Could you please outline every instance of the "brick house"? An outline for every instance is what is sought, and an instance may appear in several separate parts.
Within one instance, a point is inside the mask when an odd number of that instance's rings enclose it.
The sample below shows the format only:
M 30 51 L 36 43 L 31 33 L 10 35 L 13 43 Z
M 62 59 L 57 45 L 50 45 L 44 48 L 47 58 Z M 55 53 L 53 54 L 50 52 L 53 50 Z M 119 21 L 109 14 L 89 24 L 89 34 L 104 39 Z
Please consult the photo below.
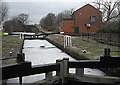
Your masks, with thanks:
M 96 32 L 99 27 L 101 24 L 101 20 L 100 15 L 101 17 L 101 12 L 96 9 L 96 8 L 89 4 L 86 5 L 73 12 L 72 17 L 72 19 L 63 19 L 62 24 L 61 22 L 60 32 L 69 33 L 81 33 L 85 32 L 83 33 L 87 32 L 92 33 Z
M 74 22 L 75 23 L 74 19 L 63 19 L 62 22 L 60 30 L 60 32 L 69 33 L 71 34 L 74 33 L 74 26 L 75 28 L 74 24 L 75 26 Z

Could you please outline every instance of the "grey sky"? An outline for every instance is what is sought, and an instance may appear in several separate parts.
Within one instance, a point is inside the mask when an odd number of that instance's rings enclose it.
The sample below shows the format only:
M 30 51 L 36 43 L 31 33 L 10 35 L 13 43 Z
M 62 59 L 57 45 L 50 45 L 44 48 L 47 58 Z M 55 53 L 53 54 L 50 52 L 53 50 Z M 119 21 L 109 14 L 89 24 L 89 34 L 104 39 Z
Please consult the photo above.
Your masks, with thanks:
M 57 1 L 53 0 L 45 0 L 44 2 L 42 1 L 38 1 L 34 0 L 36 1 L 26 2 L 28 1 L 24 2 L 13 2 L 14 0 L 12 1 L 8 0 L 5 2 L 7 2 L 9 9 L 9 18 L 16 16 L 21 13 L 24 13 L 29 14 L 29 18 L 32 22 L 33 23 L 39 23 L 40 19 L 44 16 L 45 16 L 49 13 L 55 13 L 56 15 L 61 12 L 65 10 L 70 10 L 72 8 L 77 9 L 88 3 L 88 1 L 90 2 L 91 0 L 75 0 L 77 1 L 73 0 L 75 1 L 71 0 L 64 0 L 64 1 L 62 0 L 58 2 L 58 0 Z

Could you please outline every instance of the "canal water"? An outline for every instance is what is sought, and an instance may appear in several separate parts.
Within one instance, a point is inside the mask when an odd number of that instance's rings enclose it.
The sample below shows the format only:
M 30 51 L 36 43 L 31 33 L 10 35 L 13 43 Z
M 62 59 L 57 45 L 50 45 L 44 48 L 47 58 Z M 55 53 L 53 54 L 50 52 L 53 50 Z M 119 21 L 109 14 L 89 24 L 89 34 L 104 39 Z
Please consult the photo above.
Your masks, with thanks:
M 51 63 L 55 63 L 57 59 L 69 58 L 70 61 L 75 61 L 75 59 L 74 59 L 65 53 L 61 50 L 56 47 L 47 41 L 45 40 L 25 40 L 24 42 L 23 53 L 25 53 L 25 59 L 26 61 L 30 61 L 32 62 L 32 66 L 37 65 L 47 64 Z M 40 74 L 29 76 L 23 77 L 23 83 L 33 83 L 37 81 L 41 80 L 45 78 L 45 74 L 43 73 L 44 74 Z M 85 68 L 84 70 L 84 74 L 92 75 L 96 75 L 103 76 L 104 74 L 103 72 L 97 69 Z M 19 82 L 18 80 L 20 79 L 16 78 L 11 78 L 13 79 L 10 79 L 6 82 L 9 83 L 17 83 Z M 75 73 L 75 69 L 70 69 L 69 72 L 71 73 Z M 54 75 L 57 73 L 53 72 L 53 76 Z

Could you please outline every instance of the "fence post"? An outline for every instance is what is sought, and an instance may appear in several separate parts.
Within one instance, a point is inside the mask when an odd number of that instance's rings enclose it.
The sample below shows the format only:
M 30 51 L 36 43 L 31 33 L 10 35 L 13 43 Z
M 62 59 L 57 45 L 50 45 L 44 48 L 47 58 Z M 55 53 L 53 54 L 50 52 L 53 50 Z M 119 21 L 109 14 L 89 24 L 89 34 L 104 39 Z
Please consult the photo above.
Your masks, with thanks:
M 62 80 L 62 85 L 64 85 L 64 79 L 68 74 L 69 69 L 68 68 L 68 64 L 69 58 L 63 58 L 63 60 L 61 60 L 60 65 L 60 77 Z
M 84 40 L 84 36 L 82 31 L 82 40 Z
M 22 85 L 22 76 L 20 76 L 19 79 L 19 84 Z
M 50 79 L 51 81 L 52 76 L 52 72 L 47 72 L 49 73 L 45 73 L 45 79 L 49 81 Z
M 84 68 L 76 68 L 76 75 L 80 77 L 82 77 L 84 74 Z
M 111 32 L 110 34 L 110 46 L 111 44 Z
M 67 41 L 67 36 L 65 37 L 66 39 L 66 47 L 68 42 Z
M 105 64 L 110 64 L 110 49 L 109 48 L 105 48 L 104 51 L 104 61 L 103 59 L 104 63 Z M 107 76 L 108 75 L 107 71 L 109 70 L 109 66 L 108 68 L 105 68 L 105 72 Z
M 60 64 L 61 63 L 61 59 L 57 59 L 59 60 L 56 60 L 56 64 Z M 56 76 L 60 76 L 60 71 L 56 71 Z
M 20 35 L 19 39 L 22 39 L 22 33 L 20 33 Z
M 88 40 L 89 42 L 89 33 L 87 33 Z
M 72 47 L 72 39 L 70 35 L 70 47 Z
M 102 33 L 100 33 L 101 35 L 101 44 L 102 42 Z
M 22 39 L 26 38 L 25 37 L 24 33 L 23 35 L 22 33 Z
M 110 56 L 110 49 L 109 48 L 105 48 L 104 51 L 104 56 Z
M 65 48 L 65 35 L 64 37 L 64 50 Z
M 64 73 L 63 71 L 63 76 L 66 77 L 68 75 L 69 71 L 68 65 L 69 59 L 69 58 L 63 58 L 63 69 Z

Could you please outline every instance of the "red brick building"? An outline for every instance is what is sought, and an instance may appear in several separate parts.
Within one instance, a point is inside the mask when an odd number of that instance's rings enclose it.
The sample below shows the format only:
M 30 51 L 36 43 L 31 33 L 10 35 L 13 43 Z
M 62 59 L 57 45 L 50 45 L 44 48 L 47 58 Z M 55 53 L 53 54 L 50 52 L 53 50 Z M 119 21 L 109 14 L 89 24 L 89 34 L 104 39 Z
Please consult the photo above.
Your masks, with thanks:
M 60 32 L 69 33 L 81 33 L 85 32 L 83 33 L 87 32 L 92 33 L 96 32 L 99 27 L 101 23 L 101 17 L 100 19 L 101 13 L 100 11 L 99 11 L 91 5 L 89 4 L 88 4 L 84 6 L 83 7 L 78 9 L 79 10 L 74 11 L 72 15 L 72 19 L 63 19 L 62 24 L 61 22 Z
M 75 23 L 74 19 L 63 19 L 62 22 L 60 30 L 60 32 L 68 33 L 72 34 L 70 33 L 74 33 L 74 29 L 75 25 L 74 23 Z

